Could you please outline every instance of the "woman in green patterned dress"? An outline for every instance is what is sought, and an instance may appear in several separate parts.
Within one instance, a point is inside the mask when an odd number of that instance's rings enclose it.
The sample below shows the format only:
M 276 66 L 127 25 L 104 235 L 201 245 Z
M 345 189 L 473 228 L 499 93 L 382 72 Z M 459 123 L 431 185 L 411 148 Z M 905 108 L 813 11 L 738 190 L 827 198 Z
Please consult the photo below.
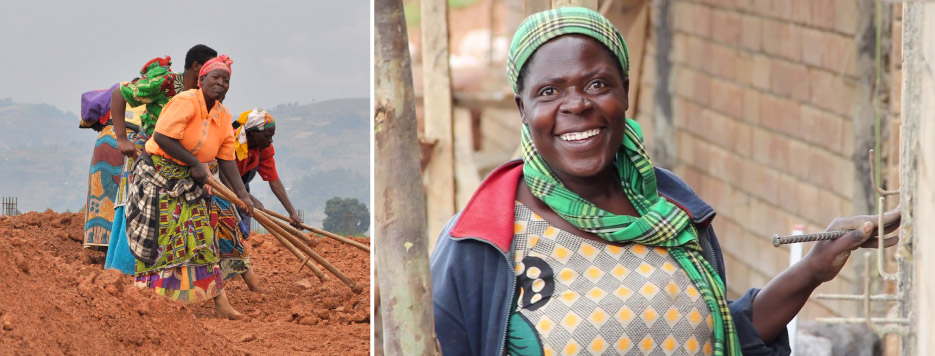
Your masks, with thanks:
M 216 160 L 220 170 L 225 176 L 236 176 L 233 133 L 230 128 L 231 114 L 222 102 L 228 91 L 232 60 L 223 55 L 205 63 L 199 74 L 199 89 L 188 90 L 173 97 L 166 105 L 142 154 L 134 166 L 126 207 L 127 232 L 129 248 L 137 260 L 136 271 L 136 284 L 174 300 L 193 302 L 214 298 L 218 317 L 240 318 L 241 314 L 231 307 L 224 292 L 215 231 L 210 220 L 210 211 L 203 187 L 209 174 L 205 164 Z M 252 213 L 252 204 L 242 182 L 233 179 L 232 188 L 239 198 L 245 201 L 247 214 Z

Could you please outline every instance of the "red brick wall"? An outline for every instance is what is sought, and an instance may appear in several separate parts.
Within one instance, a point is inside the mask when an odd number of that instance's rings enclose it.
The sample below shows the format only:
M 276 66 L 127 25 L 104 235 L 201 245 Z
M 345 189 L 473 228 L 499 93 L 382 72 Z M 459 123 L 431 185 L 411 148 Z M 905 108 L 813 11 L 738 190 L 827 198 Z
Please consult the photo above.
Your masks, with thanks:
M 858 24 L 858 0 L 672 0 L 670 10 L 672 27 L 669 88 L 675 132 L 661 135 L 677 141 L 674 170 L 720 213 L 714 223 L 725 251 L 730 295 L 737 296 L 752 287 L 760 287 L 788 266 L 789 248 L 773 248 L 769 236 L 789 233 L 793 224 L 805 224 L 807 232 L 820 232 L 834 217 L 865 213 L 853 211 L 856 188 L 853 129 L 858 82 L 856 33 Z M 637 117 L 646 132 L 653 132 L 653 122 L 660 109 L 654 103 L 653 90 L 658 87 L 656 73 L 657 33 L 653 34 L 644 57 L 647 65 L 639 87 L 641 91 Z M 811 300 L 802 315 L 806 318 L 835 315 L 857 315 L 857 303 Z M 820 292 L 847 293 L 859 292 L 853 260 L 838 279 L 821 287 Z M 651 150 L 658 138 L 647 134 Z M 659 11 L 654 11 L 654 22 L 659 21 Z

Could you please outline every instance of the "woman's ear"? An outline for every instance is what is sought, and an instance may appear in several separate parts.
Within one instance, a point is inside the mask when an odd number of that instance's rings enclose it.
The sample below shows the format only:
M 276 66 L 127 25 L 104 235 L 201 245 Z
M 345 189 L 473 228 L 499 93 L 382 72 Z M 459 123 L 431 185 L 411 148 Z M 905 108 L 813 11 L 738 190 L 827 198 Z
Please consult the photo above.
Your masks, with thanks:
M 518 94 L 514 94 L 514 99 L 521 117 L 523 125 L 524 124 L 528 124 L 526 123 L 524 105 L 521 96 Z

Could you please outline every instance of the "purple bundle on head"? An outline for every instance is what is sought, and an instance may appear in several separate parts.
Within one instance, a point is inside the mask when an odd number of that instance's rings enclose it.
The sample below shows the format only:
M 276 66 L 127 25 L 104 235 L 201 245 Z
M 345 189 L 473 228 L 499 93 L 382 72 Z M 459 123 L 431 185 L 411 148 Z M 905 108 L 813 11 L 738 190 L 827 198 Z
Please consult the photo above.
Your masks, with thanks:
M 109 118 L 110 105 L 112 93 L 112 91 L 118 87 L 121 83 L 116 83 L 108 89 L 95 90 L 83 93 L 81 101 L 81 121 L 89 125 L 96 122 L 100 122 L 102 118 Z M 101 122 L 101 124 L 106 124 L 106 122 Z

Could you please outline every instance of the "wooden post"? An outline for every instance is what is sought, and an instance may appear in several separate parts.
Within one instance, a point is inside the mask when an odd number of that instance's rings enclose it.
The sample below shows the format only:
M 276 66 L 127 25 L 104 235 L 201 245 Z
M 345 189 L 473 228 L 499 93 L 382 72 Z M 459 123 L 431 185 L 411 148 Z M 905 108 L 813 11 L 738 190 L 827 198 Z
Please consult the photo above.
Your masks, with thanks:
M 628 101 L 630 106 L 627 117 L 636 118 L 639 111 L 639 99 L 641 82 L 643 75 L 643 60 L 646 49 L 647 37 L 649 36 L 650 20 L 650 6 L 647 0 L 638 9 L 638 15 L 632 26 L 624 34 L 625 38 L 631 38 L 628 48 L 631 54 L 630 61 L 630 81 L 629 88 L 630 88 Z
M 628 96 L 629 108 L 626 113 L 626 117 L 636 118 L 639 113 L 639 97 L 644 94 L 640 92 L 643 73 L 643 62 L 651 29 L 650 18 L 650 0 L 611 1 L 607 0 L 601 4 L 600 12 L 614 24 L 621 33 L 626 41 L 630 56 L 629 80 L 629 91 Z M 644 93 L 649 96 L 653 93 Z
M 902 222 L 899 251 L 904 257 L 901 261 L 904 275 L 901 283 L 906 285 L 902 315 L 909 315 L 911 332 L 903 339 L 901 355 L 935 355 L 935 340 L 931 336 L 935 331 L 935 300 L 932 296 L 935 283 L 928 275 L 935 267 L 935 241 L 931 237 L 935 224 L 935 182 L 931 179 L 935 171 L 935 146 L 931 139 L 935 133 L 935 123 L 932 119 L 932 114 L 935 110 L 935 75 L 932 68 L 935 50 L 930 44 L 935 43 L 935 28 L 930 20 L 935 16 L 935 2 L 908 2 L 903 5 L 903 66 L 902 83 L 900 165 L 900 201 L 902 208 Z M 911 252 L 911 256 L 905 257 L 905 251 Z
M 411 64 L 408 47 L 407 29 L 401 0 L 374 0 L 374 161 L 374 208 L 375 230 L 374 239 L 376 243 L 375 268 L 380 276 L 378 281 L 383 328 L 384 352 L 388 355 L 429 355 L 437 353 L 433 321 L 433 309 L 425 221 L 426 216 L 424 193 L 422 188 Z
M 597 11 L 597 0 L 552 0 L 552 8 L 567 7 L 584 7 L 593 10 Z
M 455 182 L 452 123 L 452 109 L 447 20 L 447 1 L 422 1 L 421 6 L 422 37 L 423 91 L 424 135 L 428 142 L 437 142 L 433 149 L 430 160 L 424 173 L 427 178 L 425 183 L 427 218 L 427 233 L 436 236 L 455 212 Z
M 550 0 L 505 0 L 506 6 L 506 12 L 505 16 L 506 26 L 506 32 L 511 35 L 515 32 L 521 22 L 528 16 L 532 14 L 550 9 Z M 502 67 L 497 69 L 502 71 Z
M 474 160 L 473 139 L 467 135 L 455 138 L 455 153 L 456 199 L 456 205 L 458 210 L 462 209 L 467 203 L 480 184 L 482 178 L 478 174 L 478 169 Z M 457 132 L 471 132 L 471 114 L 469 109 L 459 108 L 454 111 L 454 125 Z
M 524 0 L 524 6 L 523 10 L 524 14 L 523 18 L 532 14 L 550 9 L 550 0 Z M 519 24 L 517 22 L 517 27 Z M 519 20 L 522 21 L 522 19 Z

